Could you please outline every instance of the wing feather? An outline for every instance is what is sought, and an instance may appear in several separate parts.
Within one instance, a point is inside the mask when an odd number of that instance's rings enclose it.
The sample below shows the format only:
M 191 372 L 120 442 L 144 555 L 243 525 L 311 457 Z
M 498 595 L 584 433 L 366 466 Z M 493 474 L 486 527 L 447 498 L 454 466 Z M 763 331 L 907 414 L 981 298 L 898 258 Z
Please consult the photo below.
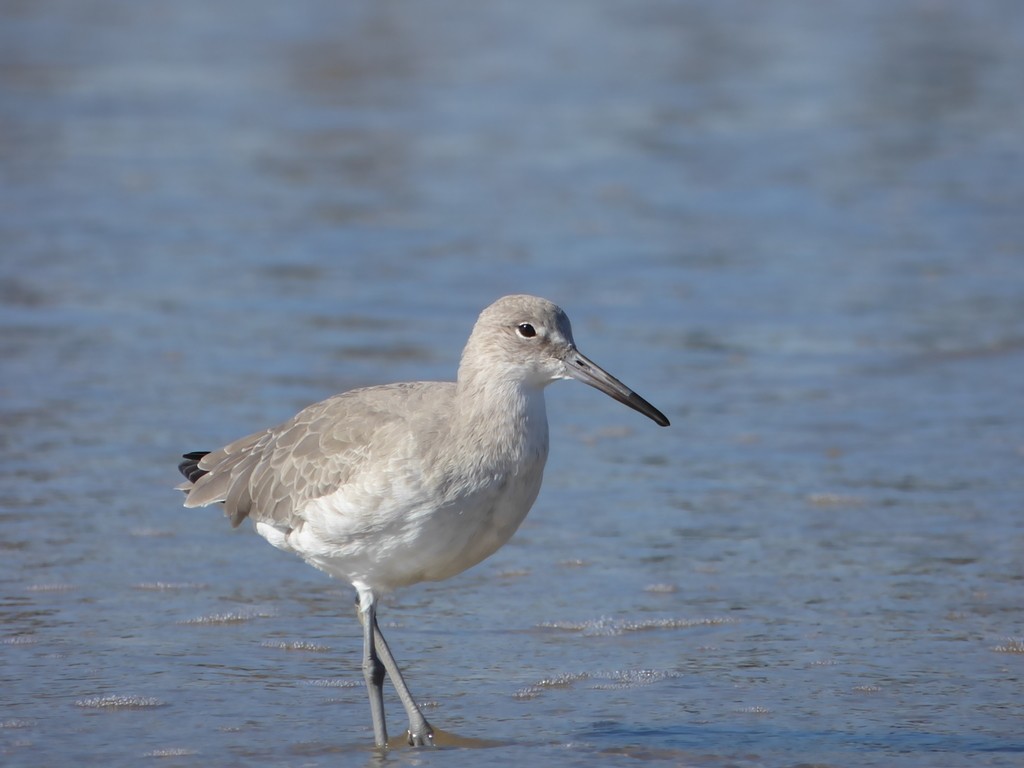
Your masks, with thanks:
M 346 392 L 310 406 L 279 426 L 243 437 L 203 457 L 197 467 L 207 473 L 180 487 L 188 493 L 185 506 L 194 508 L 221 501 L 234 527 L 247 517 L 288 530 L 299 525 L 303 508 L 311 501 L 332 494 L 372 466 L 379 468 L 397 447 L 408 443 L 411 421 L 436 420 L 442 424 L 454 400 L 454 383 L 423 382 L 374 387 Z

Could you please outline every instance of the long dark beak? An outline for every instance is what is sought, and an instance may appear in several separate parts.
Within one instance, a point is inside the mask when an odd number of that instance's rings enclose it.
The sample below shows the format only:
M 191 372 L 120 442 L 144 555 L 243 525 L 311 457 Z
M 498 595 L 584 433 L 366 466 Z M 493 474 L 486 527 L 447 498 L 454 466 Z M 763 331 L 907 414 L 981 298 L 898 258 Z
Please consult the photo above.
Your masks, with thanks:
M 619 402 L 645 415 L 659 425 L 665 427 L 670 425 L 669 420 L 656 408 L 609 373 L 574 349 L 564 358 L 567 368 L 567 373 L 572 377 L 603 392 Z

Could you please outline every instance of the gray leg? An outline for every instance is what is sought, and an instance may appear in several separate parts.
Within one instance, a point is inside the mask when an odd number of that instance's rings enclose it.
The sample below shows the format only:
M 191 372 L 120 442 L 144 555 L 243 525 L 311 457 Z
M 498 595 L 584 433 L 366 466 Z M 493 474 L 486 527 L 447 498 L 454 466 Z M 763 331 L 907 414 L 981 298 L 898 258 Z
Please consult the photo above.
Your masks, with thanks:
M 387 745 L 387 737 L 382 690 L 385 668 L 375 648 L 375 635 L 378 631 L 375 615 L 375 605 L 371 595 L 360 601 L 360 616 L 364 632 L 364 650 L 362 668 L 368 691 L 376 747 L 384 749 Z M 386 655 L 390 659 L 390 652 Z
M 407 733 L 408 743 L 413 746 L 433 746 L 433 732 L 417 705 L 404 680 L 385 639 L 377 623 L 375 612 L 370 615 L 372 621 L 375 650 L 394 686 L 409 718 L 409 727 Z

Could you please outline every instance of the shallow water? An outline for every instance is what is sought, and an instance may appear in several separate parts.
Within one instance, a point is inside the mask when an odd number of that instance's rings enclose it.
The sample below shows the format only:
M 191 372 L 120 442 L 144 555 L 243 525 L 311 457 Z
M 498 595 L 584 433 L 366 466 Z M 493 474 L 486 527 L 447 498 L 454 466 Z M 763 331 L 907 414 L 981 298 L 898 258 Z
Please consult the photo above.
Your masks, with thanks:
M 497 743 L 391 753 L 392 764 L 668 765 L 1011 766 L 1024 760 L 1024 217 L 1024 114 L 1019 97 L 1024 7 L 1012 2 L 595 2 L 429 5 L 408 2 L 152 3 L 43 1 L 0 8 L 0 426 L 0 761 L 5 765 L 319 765 L 374 763 L 350 590 L 226 523 L 215 510 L 183 510 L 174 486 L 179 452 L 213 446 L 289 416 L 302 405 L 359 384 L 451 376 L 476 312 L 500 294 L 529 290 L 566 307 L 582 350 L 640 391 L 674 421 L 667 431 L 577 384 L 549 389 L 553 450 L 540 500 L 514 541 L 485 563 L 449 582 L 411 588 L 388 599 L 381 620 L 430 721 L 459 737 Z M 391 733 L 405 726 L 391 697 Z

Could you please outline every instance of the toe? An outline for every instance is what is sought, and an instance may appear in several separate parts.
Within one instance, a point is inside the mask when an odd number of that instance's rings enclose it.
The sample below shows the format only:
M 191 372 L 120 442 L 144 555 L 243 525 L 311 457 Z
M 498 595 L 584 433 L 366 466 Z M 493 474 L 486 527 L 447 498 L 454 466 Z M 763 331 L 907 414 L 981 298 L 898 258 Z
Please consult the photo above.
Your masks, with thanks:
M 434 746 L 433 731 L 425 724 L 423 724 L 427 727 L 414 729 L 410 728 L 407 732 L 408 743 L 412 746 Z

